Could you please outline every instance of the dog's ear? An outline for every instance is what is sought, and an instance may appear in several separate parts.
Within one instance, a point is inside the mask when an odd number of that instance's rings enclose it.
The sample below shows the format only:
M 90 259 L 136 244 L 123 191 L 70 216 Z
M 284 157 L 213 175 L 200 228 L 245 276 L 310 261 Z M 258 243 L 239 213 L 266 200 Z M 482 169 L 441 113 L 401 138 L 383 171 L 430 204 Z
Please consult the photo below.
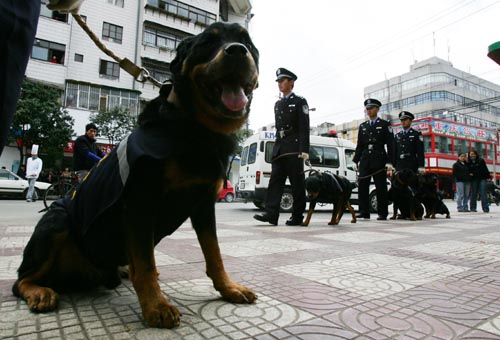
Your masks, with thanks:
M 176 56 L 172 61 L 170 65 L 170 69 L 174 80 L 181 75 L 184 61 L 188 55 L 189 51 L 191 48 L 194 41 L 195 37 L 188 37 L 181 41 L 176 50 Z

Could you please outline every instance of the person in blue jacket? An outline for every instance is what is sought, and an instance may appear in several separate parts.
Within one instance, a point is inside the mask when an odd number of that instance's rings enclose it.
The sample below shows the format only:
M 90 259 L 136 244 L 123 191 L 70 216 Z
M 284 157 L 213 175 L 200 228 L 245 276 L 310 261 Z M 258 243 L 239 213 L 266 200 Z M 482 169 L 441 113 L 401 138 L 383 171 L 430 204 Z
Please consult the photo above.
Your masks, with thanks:
M 98 147 L 95 138 L 97 133 L 97 129 L 96 124 L 90 123 L 86 125 L 86 133 L 80 136 L 76 139 L 74 147 L 73 166 L 74 170 L 78 177 L 80 183 L 84 177 L 85 177 L 90 169 L 105 155 Z

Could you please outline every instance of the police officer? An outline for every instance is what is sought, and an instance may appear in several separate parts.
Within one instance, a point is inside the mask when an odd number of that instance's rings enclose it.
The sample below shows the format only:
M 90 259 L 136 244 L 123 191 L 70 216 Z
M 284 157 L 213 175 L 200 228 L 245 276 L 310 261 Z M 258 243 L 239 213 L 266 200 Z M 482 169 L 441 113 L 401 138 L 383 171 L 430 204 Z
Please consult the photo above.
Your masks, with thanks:
M 423 173 L 425 172 L 424 164 L 425 166 L 424 150 L 423 137 L 422 133 L 411 128 L 411 123 L 414 118 L 413 114 L 407 111 L 403 111 L 398 114 L 402 125 L 402 130 L 395 135 L 395 167 L 396 171 L 400 171 L 402 169 L 410 169 L 416 173 L 418 172 Z
M 283 95 L 281 99 L 276 102 L 274 107 L 276 132 L 276 141 L 273 148 L 272 159 L 272 170 L 266 198 L 266 213 L 254 215 L 254 219 L 277 226 L 281 199 L 284 189 L 287 176 L 292 186 L 293 202 L 293 209 L 292 216 L 285 224 L 292 226 L 300 225 L 303 220 L 303 214 L 306 204 L 304 181 L 304 161 L 309 158 L 309 109 L 306 99 L 292 92 L 297 76 L 292 72 L 284 68 L 278 68 L 276 73 L 279 90 Z
M 370 219 L 369 206 L 369 188 L 372 176 L 376 187 L 378 220 L 386 220 L 388 213 L 388 203 L 386 177 L 391 175 L 392 171 L 394 143 L 392 128 L 390 122 L 382 119 L 377 116 L 379 109 L 382 104 L 378 100 L 369 98 L 364 101 L 365 111 L 369 119 L 359 125 L 357 145 L 353 159 L 354 163 L 359 164 L 359 213 L 356 217 Z

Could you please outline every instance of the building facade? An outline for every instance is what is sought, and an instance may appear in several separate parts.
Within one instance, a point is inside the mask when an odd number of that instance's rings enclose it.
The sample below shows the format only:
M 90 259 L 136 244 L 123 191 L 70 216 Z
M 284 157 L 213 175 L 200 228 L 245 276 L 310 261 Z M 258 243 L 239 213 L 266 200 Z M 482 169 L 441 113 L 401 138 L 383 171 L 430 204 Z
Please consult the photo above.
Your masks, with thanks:
M 118 107 L 128 110 L 131 115 L 137 116 L 145 102 L 154 98 L 158 95 L 159 88 L 147 82 L 143 83 L 139 82 L 126 72 L 110 57 L 98 49 L 72 16 L 51 11 L 43 4 L 34 45 L 26 73 L 28 79 L 45 83 L 61 89 L 63 105 L 75 120 L 74 129 L 76 136 L 83 134 L 91 113 L 112 109 Z M 198 34 L 215 21 L 236 22 L 247 28 L 251 17 L 251 0 L 85 0 L 79 13 L 90 28 L 104 44 L 120 58 L 127 58 L 137 65 L 146 69 L 152 77 L 163 82 L 170 77 L 170 63 L 175 56 L 175 48 L 184 38 Z M 10 168 L 19 155 L 15 147 L 6 147 L 0 161 L 1 165 Z M 106 147 L 107 140 L 98 140 Z M 64 151 L 71 154 L 71 145 Z

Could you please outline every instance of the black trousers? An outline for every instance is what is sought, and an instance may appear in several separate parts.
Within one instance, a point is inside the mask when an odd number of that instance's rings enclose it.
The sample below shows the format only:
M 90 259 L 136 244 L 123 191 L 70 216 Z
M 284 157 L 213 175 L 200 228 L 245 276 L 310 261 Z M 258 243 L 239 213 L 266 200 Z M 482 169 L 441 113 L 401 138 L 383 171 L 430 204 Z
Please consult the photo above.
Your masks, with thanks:
M 19 97 L 22 83 L 29 58 L 31 52 L 39 18 L 41 2 L 40 0 L 1 0 L 0 3 L 0 156 L 7 141 L 8 134 L 16 108 L 17 101 Z
M 304 171 L 304 162 L 302 158 L 298 158 L 296 155 L 294 156 L 279 158 L 272 163 L 272 170 L 266 197 L 266 210 L 269 215 L 274 216 L 279 216 L 281 198 L 284 191 L 286 179 L 289 178 L 292 189 L 293 201 L 293 209 L 292 216 L 293 218 L 302 219 L 306 204 L 305 188 L 304 183 L 305 178 Z
M 377 211 L 378 215 L 386 217 L 388 214 L 388 199 L 386 178 L 387 178 L 386 172 L 384 167 L 370 167 L 369 164 L 364 164 L 361 160 L 360 169 L 360 177 L 365 177 L 359 179 L 358 197 L 359 205 L 359 213 L 365 215 L 369 215 L 370 212 L 369 207 L 369 188 L 372 177 L 376 188 L 377 206 Z M 365 176 L 378 172 L 372 176 L 368 177 Z M 380 169 L 384 170 L 379 171 Z

